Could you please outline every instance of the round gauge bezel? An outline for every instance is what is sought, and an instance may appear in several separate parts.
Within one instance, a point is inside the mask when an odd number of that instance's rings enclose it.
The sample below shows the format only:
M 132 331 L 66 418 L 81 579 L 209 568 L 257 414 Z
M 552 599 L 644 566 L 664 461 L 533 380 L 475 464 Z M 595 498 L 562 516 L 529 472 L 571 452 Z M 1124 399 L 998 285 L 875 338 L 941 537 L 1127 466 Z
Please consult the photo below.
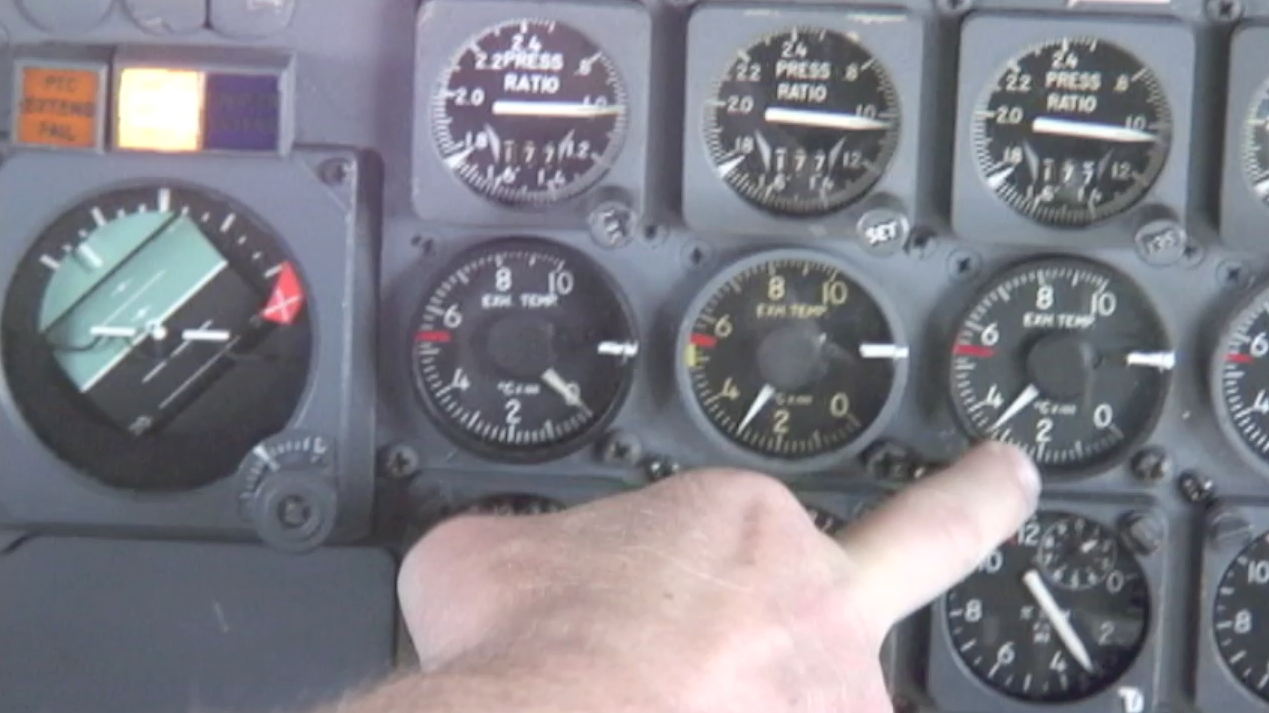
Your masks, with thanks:
M 974 103 L 969 132 L 974 170 L 983 187 L 992 198 L 1035 226 L 1070 233 L 1093 228 L 1121 218 L 1137 207 L 1143 204 L 1158 184 L 1171 158 L 1176 138 L 1172 101 L 1157 70 L 1120 40 L 1085 34 L 1078 34 L 1034 42 L 1013 53 L 1007 61 L 989 73 L 988 83 Z M 990 185 L 988 173 L 991 145 L 995 140 L 989 133 L 984 114 L 999 91 L 999 85 L 1014 64 L 1038 51 L 1059 45 L 1064 41 L 1072 43 L 1093 43 L 1109 45 L 1131 58 L 1139 67 L 1145 69 L 1156 87 L 1159 97 L 1160 118 L 1165 121 L 1166 129 L 1160 133 L 1162 149 L 1153 149 L 1143 173 L 1149 179 L 1136 193 L 1128 192 L 1099 206 L 1089 220 L 1052 221 L 1039 218 L 1034 210 L 1027 210 L 1021 202 L 1011 201 Z
M 48 455 L 71 470 L 83 485 L 99 488 L 110 494 L 126 493 L 134 499 L 161 498 L 198 491 L 231 480 L 253 446 L 292 427 L 310 395 L 315 377 L 320 323 L 317 304 L 306 298 L 299 324 L 306 333 L 302 338 L 310 350 L 305 356 L 304 375 L 285 421 L 278 424 L 276 431 L 241 441 L 242 452 L 222 462 L 228 466 L 216 475 L 201 472 L 197 477 L 189 477 L 186 468 L 171 482 L 153 477 L 124 479 L 116 474 L 101 474 L 77 460 L 88 452 L 99 453 L 83 445 L 72 449 L 46 439 L 28 417 L 22 404 L 28 383 L 15 386 L 8 356 L 0 370 L 0 390 L 15 418 Z M 48 279 L 42 271 L 31 270 L 39 246 L 65 224 L 71 224 L 94 202 L 126 192 L 171 189 L 226 208 L 246 220 L 275 253 L 289 263 L 306 297 L 313 294 L 302 264 L 284 234 L 246 203 L 218 189 L 188 180 L 146 177 L 109 184 L 69 197 L 24 245 L 21 257 L 13 266 L 8 285 L 4 287 L 3 317 L 17 309 L 24 324 L 35 318 L 46 294 Z M 42 383 L 55 389 L 62 404 L 59 409 L 71 413 L 80 421 L 91 426 L 91 438 L 117 440 L 118 428 L 91 421 L 74 402 L 82 397 L 61 369 L 41 356 L 38 367 L 50 370 L 53 383 Z M 127 463 L 131 470 L 150 470 L 155 460 L 172 462 L 192 457 L 186 447 L 168 443 L 141 458 L 134 448 L 117 447 L 128 452 Z M 204 236 L 225 256 L 212 235 Z M 77 455 L 67 455 L 63 450 L 85 451 Z M 87 428 L 79 428 L 74 432 L 82 435 Z M 141 459 L 147 464 L 132 463 Z
M 1239 143 L 1239 166 L 1243 181 L 1249 193 L 1263 210 L 1269 210 L 1269 195 L 1262 197 L 1257 193 L 1253 174 L 1258 170 L 1256 154 L 1269 149 L 1269 110 L 1269 77 L 1258 84 L 1252 95 L 1245 113 Z M 1257 142 L 1257 132 L 1263 132 L 1258 146 Z M 1269 171 L 1269 162 L 1260 170 Z M 1260 116 L 1262 108 L 1266 109 L 1264 117 Z
M 489 24 L 464 38 L 442 67 L 432 87 L 432 96 L 428 98 L 428 123 L 432 150 L 445 174 L 462 187 L 490 204 L 512 210 L 527 212 L 539 212 L 561 205 L 584 194 L 602 182 L 625 147 L 630 127 L 630 95 L 627 83 L 611 53 L 588 33 L 568 21 L 526 15 Z M 530 191 L 520 200 L 503 195 L 467 181 L 447 165 L 441 144 L 444 130 L 439 119 L 448 117 L 446 92 L 462 60 L 470 50 L 486 38 L 509 27 L 526 23 L 552 25 L 573 32 L 600 53 L 600 60 L 611 73 L 611 86 L 616 97 L 625 110 L 616 115 L 608 146 L 593 165 L 551 196 L 545 191 Z
M 429 421 L 437 430 L 463 451 L 487 461 L 506 464 L 529 465 L 544 463 L 572 456 L 598 440 L 617 417 L 626 404 L 643 362 L 642 354 L 633 358 L 625 369 L 625 376 L 611 401 L 584 430 L 558 443 L 540 448 L 520 450 L 482 441 L 452 423 L 434 402 L 422 379 L 415 344 L 407 338 L 408 345 L 402 350 L 408 360 L 409 385 L 416 401 L 420 402 Z M 557 252 L 565 261 L 583 265 L 609 291 L 620 310 L 632 336 L 638 339 L 642 332 L 636 316 L 626 295 L 612 274 L 596 260 L 578 248 L 552 239 L 523 235 L 514 235 L 474 243 L 457 252 L 438 269 L 429 273 L 421 291 L 416 294 L 418 305 L 412 312 L 407 333 L 412 335 L 416 327 L 422 323 L 428 300 L 440 283 L 459 268 L 483 255 L 510 250 Z
M 1225 442 L 1236 451 L 1244 463 L 1262 476 L 1269 477 L 1269 456 L 1261 456 L 1247 444 L 1239 432 L 1223 396 L 1223 371 L 1225 363 L 1224 357 L 1230 350 L 1234 331 L 1239 318 L 1260 304 L 1269 303 L 1269 285 L 1258 287 L 1252 294 L 1238 301 L 1233 309 L 1228 311 L 1223 317 L 1215 345 L 1208 355 L 1208 366 L 1207 383 L 1210 402 L 1218 425 Z
M 709 82 L 708 103 L 703 111 L 700 127 L 701 145 L 712 174 L 730 193 L 750 207 L 776 219 L 794 221 L 814 221 L 849 210 L 868 198 L 890 170 L 901 141 L 904 118 L 901 97 L 889 69 L 880 56 L 863 41 L 847 32 L 832 27 L 796 24 L 750 36 L 746 44 L 728 56 L 726 66 Z M 876 162 L 879 167 L 875 172 L 847 185 L 851 189 L 838 191 L 833 195 L 840 196 L 814 207 L 811 199 L 779 198 L 772 202 L 766 203 L 745 192 L 714 170 L 722 156 L 716 154 L 722 146 L 712 132 L 721 136 L 725 131 L 725 121 L 720 119 L 713 103 L 719 101 L 725 84 L 737 81 L 731 76 L 738 56 L 791 33 L 814 35 L 824 33 L 834 35 L 863 53 L 874 63 L 879 92 L 888 101 L 894 117 L 877 144 Z M 776 100 L 767 96 L 768 104 Z
M 1263 693 L 1252 688 L 1230 663 L 1224 649 L 1221 645 L 1216 627 L 1219 620 L 1218 608 L 1222 606 L 1220 588 L 1227 586 L 1224 581 L 1229 574 L 1238 564 L 1237 560 L 1248 555 L 1251 550 L 1269 541 L 1269 533 L 1259 529 L 1256 535 L 1247 542 L 1222 551 L 1227 557 L 1217 568 L 1210 585 L 1211 597 L 1206 601 L 1201 622 L 1204 626 L 1204 635 L 1210 644 L 1214 667 L 1226 676 L 1237 693 L 1262 706 L 1269 706 L 1269 692 Z
M 758 251 L 727 264 L 703 285 L 682 314 L 673 357 L 676 389 L 694 426 L 725 454 L 736 461 L 769 472 L 790 475 L 798 475 L 841 466 L 844 461 L 861 453 L 889 425 L 900 405 L 908 382 L 912 357 L 895 360 L 889 394 L 875 419 L 848 444 L 836 450 L 801 459 L 785 459 L 775 458 L 744 448 L 727 437 L 709 418 L 695 395 L 689 371 L 683 360 L 697 318 L 713 296 L 738 274 L 757 266 L 773 261 L 808 261 L 822 263 L 838 270 L 866 292 L 886 321 L 896 346 L 909 347 L 905 325 L 885 294 L 873 280 L 867 278 L 860 269 L 831 254 L 811 249 L 785 248 Z
M 945 398 L 951 407 L 958 430 L 973 443 L 987 437 L 976 435 L 978 428 L 971 421 L 964 405 L 956 396 L 954 379 L 955 349 L 959 334 L 974 309 L 1006 280 L 1016 275 L 1043 268 L 1052 263 L 1077 263 L 1092 271 L 1110 274 L 1112 280 L 1129 287 L 1134 296 L 1153 318 L 1168 347 L 1175 348 L 1175 341 L 1154 302 L 1140 285 L 1121 270 L 1106 263 L 1076 255 L 1042 253 L 1009 262 L 1000 269 L 987 275 L 975 289 L 965 308 L 957 311 L 946 343 L 944 364 L 941 370 L 944 380 Z M 1042 465 L 1037 466 L 1043 476 L 1057 482 L 1075 482 L 1107 474 L 1122 466 L 1157 430 L 1171 398 L 1175 375 L 1169 372 L 1163 380 L 1156 407 L 1138 434 L 1123 441 L 1111 454 L 1099 457 L 1085 465 L 1067 468 Z

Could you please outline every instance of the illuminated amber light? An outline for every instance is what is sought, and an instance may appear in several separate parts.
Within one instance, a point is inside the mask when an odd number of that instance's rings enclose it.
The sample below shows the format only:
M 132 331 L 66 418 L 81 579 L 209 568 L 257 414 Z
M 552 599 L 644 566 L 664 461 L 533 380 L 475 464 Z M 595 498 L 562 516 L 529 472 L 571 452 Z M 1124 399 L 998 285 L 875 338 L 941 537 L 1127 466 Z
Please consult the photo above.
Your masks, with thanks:
M 121 149 L 167 152 L 187 152 L 200 150 L 202 146 L 205 74 L 199 71 L 150 68 L 125 68 L 121 74 L 117 99 L 116 146 Z
M 97 71 L 53 67 L 25 67 L 21 73 L 21 86 L 17 125 L 17 142 L 29 145 L 71 148 L 95 148 L 99 143 L 98 122 L 99 78 Z

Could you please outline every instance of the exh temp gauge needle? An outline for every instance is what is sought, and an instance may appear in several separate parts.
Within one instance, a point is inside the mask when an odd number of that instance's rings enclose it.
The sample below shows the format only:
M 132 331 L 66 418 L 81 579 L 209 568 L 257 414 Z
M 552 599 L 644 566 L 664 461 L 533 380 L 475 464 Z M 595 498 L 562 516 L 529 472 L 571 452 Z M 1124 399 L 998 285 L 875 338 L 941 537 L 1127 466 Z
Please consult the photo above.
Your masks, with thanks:
M 1151 143 L 1159 141 L 1160 137 L 1148 132 L 1117 125 L 1079 121 L 1054 117 L 1042 116 L 1034 119 L 1031 129 L 1036 133 L 1123 143 Z
M 833 129 L 848 131 L 859 131 L 882 130 L 891 128 L 891 123 L 877 119 L 848 113 L 840 113 L 778 107 L 768 107 L 764 113 L 764 120 L 769 123 Z
M 1033 384 L 1029 384 L 1024 390 L 1006 410 L 998 418 L 992 425 L 989 430 L 994 431 L 1002 427 L 1010 421 L 1036 400 L 1038 399 L 1041 394 L 1039 389 Z
M 542 382 L 562 397 L 566 404 L 582 411 L 589 416 L 591 411 L 581 398 L 577 388 L 566 381 L 555 369 L 551 367 L 541 375 Z
M 1158 369 L 1162 371 L 1168 371 L 1174 369 L 1176 365 L 1176 353 L 1172 351 L 1151 352 L 1139 351 L 1133 351 L 1126 355 L 1125 359 L 1127 366 L 1138 366 Z
M 562 102 L 507 100 L 495 100 L 492 106 L 493 116 L 559 118 L 592 118 L 612 116 L 618 116 L 624 113 L 625 107 L 621 105 L 597 104 L 590 104 L 579 102 Z
M 1088 650 L 1059 606 L 1037 570 L 1030 570 L 1023 577 L 1024 584 L 1054 628 L 1060 639 L 1076 661 L 1085 671 L 1092 673 L 1096 670 Z
M 776 389 L 769 384 L 764 386 L 755 398 L 737 430 L 739 432 L 744 432 L 745 430 L 759 414 L 776 394 Z

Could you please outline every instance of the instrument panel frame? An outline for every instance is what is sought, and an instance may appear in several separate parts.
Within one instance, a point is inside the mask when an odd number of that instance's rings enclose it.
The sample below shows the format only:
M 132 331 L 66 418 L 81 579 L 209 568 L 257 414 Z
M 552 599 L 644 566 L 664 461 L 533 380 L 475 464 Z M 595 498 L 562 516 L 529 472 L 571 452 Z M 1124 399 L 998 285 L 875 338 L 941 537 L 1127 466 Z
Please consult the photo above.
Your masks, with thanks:
M 0 165 L 0 214 L 5 215 L 5 232 L 20 238 L 0 242 L 0 283 L 8 284 L 23 255 L 47 226 L 76 202 L 118 185 L 163 183 L 208 189 L 232 197 L 278 235 L 299 269 L 311 318 L 314 349 L 307 386 L 289 426 L 332 435 L 338 444 L 337 484 L 340 504 L 333 541 L 348 541 L 364 535 L 370 526 L 374 420 L 373 399 L 359 380 L 344 378 L 347 373 L 365 373 L 373 362 L 371 331 L 355 321 L 373 298 L 373 261 L 367 240 L 368 208 L 361 202 L 357 155 L 343 150 L 309 150 L 296 153 L 290 161 L 214 157 L 173 165 L 166 156 L 122 153 L 105 163 L 94 153 L 18 152 Z M 1 513 L 6 527 L 54 532 L 95 531 L 231 539 L 254 538 L 252 523 L 239 514 L 239 483 L 232 472 L 202 489 L 164 494 L 148 494 L 110 488 L 62 461 L 41 442 L 20 415 L 4 375 L 0 373 L 0 449 L 8 465 L 0 470 Z M 319 167 L 332 159 L 350 167 L 343 185 L 333 186 L 319 180 Z M 41 187 L 58 186 L 59 192 L 52 195 Z M 288 209 L 297 205 L 308 206 L 303 212 Z
M 896 209 L 915 223 L 913 216 L 923 209 L 920 147 L 928 126 L 923 117 L 933 75 L 925 71 L 928 27 L 921 17 L 901 11 L 859 7 L 845 12 L 795 4 L 776 9 L 728 4 L 704 5 L 693 12 L 688 23 L 686 74 L 687 78 L 681 171 L 683 183 L 694 190 L 684 191 L 682 211 L 687 226 L 706 233 L 745 234 L 792 240 L 856 235 L 858 220 L 872 208 Z M 888 74 L 898 99 L 899 129 L 895 152 L 876 183 L 858 200 L 827 215 L 808 217 L 780 216 L 763 210 L 738 195 L 717 173 L 703 134 L 709 101 L 721 78 L 735 62 L 736 52 L 764 37 L 797 26 L 825 27 L 858 38 L 858 43 L 875 57 Z
M 1086 248 L 1108 246 L 1132 247 L 1136 232 L 1149 221 L 1170 215 L 1187 226 L 1191 221 L 1191 140 L 1195 110 L 1196 40 L 1193 28 L 1178 22 L 1148 18 L 1043 17 L 1030 13 L 983 13 L 972 14 L 962 25 L 951 203 L 951 225 L 957 236 L 982 242 L 1040 247 Z M 1133 206 L 1117 215 L 1079 229 L 1049 227 L 1022 216 L 990 190 L 977 164 L 973 131 L 974 113 L 1009 61 L 1031 47 L 1056 38 L 1086 36 L 1117 43 L 1151 69 L 1161 84 L 1172 119 L 1169 153 L 1155 182 Z
M 649 195 L 648 148 L 655 137 L 649 132 L 651 92 L 652 22 L 646 10 L 639 5 L 617 0 L 563 0 L 549 4 L 519 2 L 515 0 L 431 0 L 423 4 L 416 23 L 412 111 L 412 203 L 418 218 L 440 224 L 484 228 L 501 228 L 522 233 L 532 229 L 585 227 L 588 214 L 604 196 L 627 202 L 638 214 L 643 212 Z M 434 138 L 430 119 L 433 97 L 445 72 L 469 41 L 491 26 L 521 18 L 552 20 L 568 24 L 588 37 L 609 57 L 627 94 L 625 130 L 611 166 L 598 182 L 575 197 L 538 207 L 505 205 L 469 189 L 444 163 Z M 435 43 L 430 37 L 454 38 L 453 42 Z

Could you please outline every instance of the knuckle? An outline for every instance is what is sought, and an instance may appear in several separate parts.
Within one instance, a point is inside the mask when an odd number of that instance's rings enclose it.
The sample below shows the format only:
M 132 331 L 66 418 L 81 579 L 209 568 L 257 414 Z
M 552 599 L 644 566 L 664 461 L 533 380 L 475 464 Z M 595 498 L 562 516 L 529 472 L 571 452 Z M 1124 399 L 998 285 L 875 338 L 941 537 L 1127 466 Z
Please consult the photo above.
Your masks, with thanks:
M 990 546 L 984 526 L 973 509 L 962 500 L 937 488 L 927 488 L 917 494 L 922 521 L 928 524 L 936 538 L 935 542 L 942 543 L 942 549 L 957 560 L 957 564 L 966 567 L 976 566 Z

